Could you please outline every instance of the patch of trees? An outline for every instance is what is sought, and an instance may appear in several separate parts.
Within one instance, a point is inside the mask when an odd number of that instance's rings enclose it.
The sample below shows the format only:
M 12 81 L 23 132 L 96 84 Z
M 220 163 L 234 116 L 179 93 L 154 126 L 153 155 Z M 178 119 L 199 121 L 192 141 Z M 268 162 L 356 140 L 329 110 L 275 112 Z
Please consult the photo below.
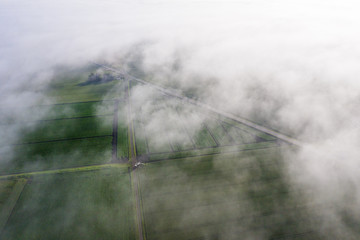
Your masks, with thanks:
M 90 73 L 88 77 L 87 83 L 90 84 L 97 84 L 109 82 L 114 80 L 115 78 L 112 74 L 108 73 L 101 74 L 99 73 Z

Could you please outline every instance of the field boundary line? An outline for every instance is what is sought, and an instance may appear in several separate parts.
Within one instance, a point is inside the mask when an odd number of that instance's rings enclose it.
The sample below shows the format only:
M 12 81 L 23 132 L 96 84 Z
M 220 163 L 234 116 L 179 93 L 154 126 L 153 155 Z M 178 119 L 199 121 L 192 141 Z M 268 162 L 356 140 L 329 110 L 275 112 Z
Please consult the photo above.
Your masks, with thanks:
M 112 129 L 112 157 L 113 161 L 117 161 L 118 159 L 117 153 L 118 137 L 118 115 L 119 101 L 115 101 L 114 104 L 113 120 Z
M 32 177 L 30 176 L 39 175 L 57 174 L 66 173 L 79 172 L 90 171 L 94 171 L 106 168 L 127 168 L 130 166 L 126 163 L 111 163 L 107 164 L 93 165 L 88 166 L 84 166 L 68 168 L 50 170 L 38 171 L 22 173 L 18 173 L 5 175 L 0 175 L 0 180 L 4 179 L 13 178 Z
M 132 116 L 132 112 L 130 100 L 130 82 L 128 79 L 126 92 L 127 98 L 127 112 L 128 124 L 128 128 L 129 148 L 129 159 L 133 167 L 134 167 L 137 162 L 136 151 L 136 144 L 135 139 L 134 126 Z
M 101 117 L 112 116 L 113 114 L 114 113 L 110 113 L 106 114 L 90 115 L 85 116 L 69 117 L 60 118 L 48 119 L 42 119 L 36 121 L 38 122 L 48 122 L 55 121 L 68 120 L 81 119 L 92 118 Z
M 217 147 L 206 147 L 194 149 L 185 150 L 181 151 L 167 152 L 154 152 L 147 155 L 150 157 L 165 155 L 169 160 L 175 158 L 190 156 L 195 156 L 216 154 L 230 152 L 240 152 L 245 150 L 258 149 L 263 148 L 265 144 L 265 146 L 273 144 L 279 145 L 277 140 L 267 140 L 267 141 L 242 144 L 232 145 L 225 145 Z M 171 154 L 188 154 L 190 155 L 182 156 L 171 156 Z
M 67 120 L 85 119 L 88 118 L 105 117 L 112 116 L 112 113 L 107 113 L 109 114 L 90 115 L 84 116 L 66 117 L 62 118 L 44 119 L 29 121 L 20 121 L 15 123 L 19 125 L 22 124 L 29 122 L 41 123 L 46 122 L 58 121 Z M 9 125 L 9 123 L 0 123 L 0 125 L 4 126 L 5 125 Z
M 175 109 L 176 113 L 178 117 L 178 119 L 180 119 L 180 123 L 181 127 L 186 134 L 190 140 L 191 143 L 193 147 L 193 150 L 197 149 L 196 148 L 195 142 L 193 138 L 190 134 L 187 128 L 186 129 L 186 125 L 181 117 L 180 118 L 180 113 L 179 113 L 178 109 Z
M 130 173 L 134 175 L 130 178 L 132 179 L 133 192 L 135 203 L 135 211 L 136 211 L 135 215 L 136 221 L 135 223 L 138 231 L 136 231 L 139 240 L 146 240 L 146 238 L 144 230 L 144 221 L 143 217 L 142 210 L 141 196 L 138 195 L 141 195 L 139 183 L 139 177 L 137 173 L 137 169 L 136 169 Z
M 136 194 L 135 189 L 135 184 L 133 178 L 136 177 L 132 175 L 136 174 L 134 172 L 130 170 L 129 173 L 130 177 L 130 181 L 132 193 L 133 204 L 133 208 L 135 217 L 134 216 L 135 233 L 136 239 L 138 239 L 140 238 L 139 233 L 140 232 L 135 230 L 135 229 L 139 229 L 138 222 L 139 222 L 138 217 L 138 213 L 137 215 L 138 209 Z
M 149 164 L 153 162 L 169 161 L 176 160 L 195 158 L 199 158 L 207 156 L 214 156 L 227 154 L 231 154 L 245 152 L 261 150 L 268 149 L 279 149 L 282 147 L 278 145 L 275 146 L 268 146 L 256 148 L 252 148 L 236 150 L 223 152 L 218 152 L 206 153 L 195 155 L 184 156 L 168 158 L 155 159 L 151 160 L 151 159 L 144 162 L 145 163 Z
M 109 135 L 90 136 L 86 137 L 70 138 L 60 139 L 48 140 L 33 142 L 29 142 L 13 144 L 9 145 L 11 146 L 19 146 L 24 145 L 39 144 L 44 143 L 57 142 L 68 141 L 77 140 L 88 139 L 101 138 L 110 137 L 114 136 L 111 134 L 107 134 Z
M 130 80 L 128 80 L 127 83 L 126 95 L 127 99 L 127 113 L 128 121 L 129 147 L 129 160 L 133 171 L 129 174 L 133 174 L 131 178 L 132 182 L 132 187 L 135 204 L 135 224 L 137 229 L 136 233 L 137 239 L 141 240 L 145 240 L 147 238 L 144 234 L 144 221 L 142 215 L 142 209 L 141 200 L 139 196 L 140 194 L 139 177 L 136 170 L 136 164 L 138 161 L 136 153 L 136 143 L 134 129 L 134 125 L 132 117 L 132 112 L 130 100 Z
M 28 179 L 19 179 L 14 186 L 10 195 L 2 208 L 0 212 L 0 236 L 4 229 L 17 203 L 24 188 L 27 183 Z
M 141 219 L 143 234 L 144 240 L 146 240 L 147 236 L 146 226 L 145 217 L 145 213 L 143 203 L 143 197 L 141 189 L 141 181 L 140 179 L 138 180 L 139 186 L 140 202 L 140 207 Z M 139 179 L 139 174 L 138 177 Z
M 118 99 L 106 99 L 107 100 L 97 100 L 83 101 L 71 102 L 57 103 L 51 104 L 35 105 L 36 106 L 47 106 L 62 105 L 66 105 L 77 104 L 90 103 L 103 102 L 114 101 Z M 119 100 L 123 100 L 121 99 L 119 99 Z

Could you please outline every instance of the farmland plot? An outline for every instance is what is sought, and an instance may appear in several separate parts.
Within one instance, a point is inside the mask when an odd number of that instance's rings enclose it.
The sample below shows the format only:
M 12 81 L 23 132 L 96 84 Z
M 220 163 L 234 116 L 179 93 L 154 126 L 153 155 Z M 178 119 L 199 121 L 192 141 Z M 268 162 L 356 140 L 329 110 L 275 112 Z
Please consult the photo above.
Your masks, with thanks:
M 4 161 L 0 163 L 0 174 L 4 174 L 24 172 L 44 170 L 61 168 L 74 167 L 86 165 L 101 164 L 111 162 L 111 137 L 97 137 L 99 138 L 71 140 L 56 142 L 49 142 L 33 144 L 20 145 L 14 147 L 14 155 L 9 157 L 9 161 Z
M 99 115 L 112 115 L 114 111 L 113 107 L 114 101 L 110 100 L 108 101 L 98 101 L 82 102 L 78 102 L 63 104 L 43 105 L 39 106 L 35 106 L 31 109 L 33 113 L 40 116 L 44 116 L 43 120 L 59 119 L 64 118 L 68 118 L 83 117 Z
M 60 120 L 45 121 L 41 122 L 33 129 L 23 129 L 23 136 L 20 143 L 51 141 L 52 140 L 61 140 L 77 138 L 81 138 L 99 136 L 111 135 L 111 130 L 112 116 L 103 116 L 101 117 L 95 117 L 79 118 Z
M 56 102 L 59 103 L 80 102 L 87 101 L 98 101 L 106 99 L 120 98 L 124 98 L 123 91 L 111 91 L 118 82 L 116 80 L 105 83 L 99 84 L 86 84 L 88 77 L 90 73 L 95 71 L 99 68 L 95 66 L 91 66 L 76 70 L 64 72 L 60 72 L 56 75 L 56 79 L 52 82 L 48 91 L 49 96 Z
M 306 206 L 298 207 L 300 199 L 300 193 L 292 191 L 286 183 L 281 171 L 281 162 L 277 150 L 260 150 L 228 156 L 210 157 L 196 159 L 165 161 L 148 165 L 142 169 L 141 184 L 143 207 L 147 239 L 239 239 L 240 234 L 243 238 L 249 237 L 271 239 L 279 239 L 285 237 L 292 238 L 304 236 L 305 239 L 317 237 L 312 232 L 311 225 L 307 223 Z
M 5 226 L 12 212 L 27 181 L 26 179 L 19 179 L 15 180 L 4 180 L 0 181 L 0 234 Z
M 1 239 L 120 239 L 134 239 L 133 220 L 133 210 L 129 177 L 126 171 L 115 169 L 110 169 L 106 170 L 96 171 L 85 173 L 71 173 L 60 175 L 34 177 L 31 182 L 27 184 L 18 202 L 1 235 Z

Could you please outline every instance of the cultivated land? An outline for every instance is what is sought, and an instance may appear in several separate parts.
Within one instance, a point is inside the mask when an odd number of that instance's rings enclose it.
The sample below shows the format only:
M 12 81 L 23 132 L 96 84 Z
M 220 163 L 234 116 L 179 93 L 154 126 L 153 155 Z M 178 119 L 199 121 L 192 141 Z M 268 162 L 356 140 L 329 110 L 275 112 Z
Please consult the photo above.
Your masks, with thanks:
M 33 106 L 31 112 L 43 117 L 30 127 L 26 119 L 15 122 L 22 127 L 18 140 L 9 144 L 14 150 L 11 156 L 2 156 L 0 175 L 0 239 L 259 239 L 313 239 L 320 238 L 312 227 L 315 220 L 308 217 L 309 206 L 304 205 L 299 191 L 290 188 L 282 171 L 284 167 L 281 151 L 292 146 L 275 136 L 220 114 L 187 102 L 176 96 L 159 91 L 151 98 L 152 112 L 144 105 L 137 106 L 132 100 L 133 89 L 147 84 L 121 75 L 113 81 L 98 83 L 88 83 L 87 78 L 90 73 L 100 69 L 109 73 L 109 69 L 93 65 L 81 69 L 61 71 L 47 91 L 54 104 Z M 156 126 L 162 126 L 157 132 L 152 130 L 152 117 L 160 112 L 165 114 L 156 117 Z M 191 126 L 187 120 L 191 115 L 192 120 L 200 123 L 197 129 Z M 10 119 L 2 125 L 14 122 Z

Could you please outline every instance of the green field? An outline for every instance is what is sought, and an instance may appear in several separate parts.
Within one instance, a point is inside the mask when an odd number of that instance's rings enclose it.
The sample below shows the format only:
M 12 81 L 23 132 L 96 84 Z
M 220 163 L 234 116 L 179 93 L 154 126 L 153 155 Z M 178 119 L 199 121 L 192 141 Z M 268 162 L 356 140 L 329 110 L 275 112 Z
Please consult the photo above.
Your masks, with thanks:
M 67 118 L 80 117 L 92 116 L 97 115 L 113 115 L 113 109 L 114 101 L 110 100 L 108 101 L 95 101 L 75 103 L 61 104 L 46 105 L 38 106 L 34 106 L 32 110 L 38 115 L 42 116 L 42 115 L 46 116 L 44 120 Z
M 279 239 L 285 237 L 291 238 L 303 234 L 303 239 L 314 239 L 311 226 L 306 223 L 306 208 L 297 208 L 301 202 L 297 202 L 298 196 L 290 189 L 280 171 L 281 162 L 279 151 L 275 148 L 271 150 L 260 150 L 237 154 L 233 154 L 216 157 L 212 156 L 182 160 L 164 161 L 147 165 L 141 169 L 141 189 L 145 224 L 146 228 L 147 239 L 243 239 L 238 236 L 262 236 L 266 239 Z
M 128 158 L 129 153 L 129 145 L 128 134 L 127 115 L 123 112 L 125 112 L 125 104 L 126 103 L 123 102 L 119 103 L 118 114 L 118 121 L 117 148 L 117 156 L 119 157 Z
M 133 210 L 130 180 L 126 170 L 108 170 L 96 171 L 85 173 L 71 173 L 59 175 L 51 175 L 34 177 L 25 187 L 17 204 L 13 211 L 1 236 L 1 239 L 120 239 L 134 239 L 133 218 Z
M 9 162 L 7 162 L 0 164 L 1 168 L 0 172 L 1 174 L 21 172 L 34 171 L 53 169 L 73 167 L 88 165 L 109 163 L 111 160 L 111 137 L 100 137 L 102 138 L 84 139 L 54 142 L 50 142 L 22 145 L 13 148 L 16 152 Z
M 6 180 L 0 181 L 0 232 L 3 230 L 8 220 L 11 215 L 13 209 L 16 204 L 19 197 L 27 181 L 26 179 L 20 179 L 16 180 Z
M 95 66 L 89 66 L 78 69 L 59 70 L 46 92 L 52 104 L 33 106 L 28 110 L 41 118 L 34 121 L 8 119 L 4 124 L 21 126 L 18 139 L 5 147 L 13 149 L 12 154 L 1 156 L 0 167 L 0 239 L 221 239 L 317 239 L 316 232 L 308 222 L 307 207 L 302 204 L 301 193 L 290 188 L 284 175 L 281 151 L 290 146 L 275 137 L 228 118 L 182 101 L 177 98 L 155 91 L 149 101 L 136 106 L 133 89 L 144 86 L 133 80 L 129 82 L 121 78 L 109 82 L 97 83 L 86 81 L 89 74 L 97 71 L 110 72 Z M 133 167 L 138 162 L 144 163 L 137 168 Z
M 108 116 L 104 117 L 93 117 L 74 119 L 43 121 L 38 124 L 35 129 L 23 129 L 23 135 L 20 143 L 25 143 L 40 142 L 52 140 L 57 140 L 79 138 L 99 136 L 111 135 L 112 127 L 111 129 L 112 120 L 112 116 Z
M 48 95 L 50 96 L 58 103 L 80 102 L 87 101 L 100 101 L 105 99 L 122 98 L 124 93 L 121 91 L 112 91 L 113 87 L 119 82 L 113 81 L 107 83 L 101 84 L 95 84 L 81 85 L 86 83 L 88 75 L 99 68 L 93 66 L 89 66 L 78 69 L 74 69 L 69 71 L 59 71 L 58 75 L 52 82 L 48 91 Z

